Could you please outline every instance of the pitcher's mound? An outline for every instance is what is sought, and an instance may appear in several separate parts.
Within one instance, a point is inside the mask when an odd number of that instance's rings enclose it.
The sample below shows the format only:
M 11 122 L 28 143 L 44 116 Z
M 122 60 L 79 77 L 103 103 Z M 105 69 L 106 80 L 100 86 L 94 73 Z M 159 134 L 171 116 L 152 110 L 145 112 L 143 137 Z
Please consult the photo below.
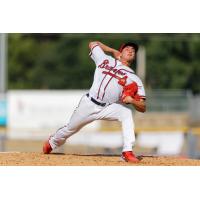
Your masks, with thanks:
M 3 166 L 128 166 L 132 165 L 141 166 L 200 166 L 200 160 L 182 158 L 174 157 L 163 157 L 143 156 L 139 156 L 141 161 L 137 164 L 124 162 L 120 160 L 120 155 L 83 155 L 61 154 L 52 154 L 44 155 L 43 153 L 13 152 L 2 152 L 0 155 L 0 165 Z

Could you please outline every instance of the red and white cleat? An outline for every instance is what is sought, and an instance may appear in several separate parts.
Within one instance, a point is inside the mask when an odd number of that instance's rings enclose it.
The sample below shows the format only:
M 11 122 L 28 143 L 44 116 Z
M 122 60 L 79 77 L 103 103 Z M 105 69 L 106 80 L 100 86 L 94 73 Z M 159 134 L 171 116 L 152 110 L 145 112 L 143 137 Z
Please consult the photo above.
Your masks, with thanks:
M 126 152 L 122 152 L 122 156 L 121 156 L 124 161 L 129 162 L 135 163 L 139 162 L 139 159 L 134 155 L 132 151 L 124 151 Z
M 43 153 L 46 154 L 50 154 L 52 150 L 52 148 L 49 142 L 50 141 L 46 141 L 43 145 Z

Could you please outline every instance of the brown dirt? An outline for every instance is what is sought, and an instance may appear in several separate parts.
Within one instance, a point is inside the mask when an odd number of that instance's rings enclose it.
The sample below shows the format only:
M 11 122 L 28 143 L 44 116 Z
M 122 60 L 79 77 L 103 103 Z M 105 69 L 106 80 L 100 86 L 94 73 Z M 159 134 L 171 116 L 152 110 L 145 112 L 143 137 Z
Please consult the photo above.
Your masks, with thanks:
M 89 155 L 57 154 L 53 154 L 45 155 L 41 153 L 19 152 L 5 152 L 0 154 L 0 165 L 3 166 L 128 166 L 132 165 L 137 166 L 200 166 L 200 160 L 180 158 L 174 157 L 162 157 L 144 156 L 140 156 L 141 161 L 138 164 L 128 163 L 120 160 L 120 155 Z

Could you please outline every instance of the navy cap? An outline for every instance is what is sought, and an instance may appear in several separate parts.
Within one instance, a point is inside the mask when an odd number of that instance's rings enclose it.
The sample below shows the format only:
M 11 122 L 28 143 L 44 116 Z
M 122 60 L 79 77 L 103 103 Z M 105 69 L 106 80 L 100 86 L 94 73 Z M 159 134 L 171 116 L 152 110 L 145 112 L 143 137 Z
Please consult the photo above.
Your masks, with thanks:
M 121 45 L 119 51 L 122 52 L 122 51 L 125 47 L 130 46 L 134 48 L 136 53 L 137 53 L 139 47 L 136 43 L 130 42 L 126 43 L 125 43 Z

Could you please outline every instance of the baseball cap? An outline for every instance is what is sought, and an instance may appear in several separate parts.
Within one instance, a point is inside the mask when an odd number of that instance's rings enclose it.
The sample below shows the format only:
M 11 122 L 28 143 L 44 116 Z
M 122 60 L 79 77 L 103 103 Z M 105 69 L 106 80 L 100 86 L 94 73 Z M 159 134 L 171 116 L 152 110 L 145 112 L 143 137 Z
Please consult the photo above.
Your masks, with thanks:
M 137 44 L 132 42 L 126 42 L 128 43 L 123 43 L 120 47 L 119 51 L 122 52 L 122 51 L 126 46 L 130 46 L 134 48 L 136 53 L 137 53 L 138 49 L 139 48 Z

